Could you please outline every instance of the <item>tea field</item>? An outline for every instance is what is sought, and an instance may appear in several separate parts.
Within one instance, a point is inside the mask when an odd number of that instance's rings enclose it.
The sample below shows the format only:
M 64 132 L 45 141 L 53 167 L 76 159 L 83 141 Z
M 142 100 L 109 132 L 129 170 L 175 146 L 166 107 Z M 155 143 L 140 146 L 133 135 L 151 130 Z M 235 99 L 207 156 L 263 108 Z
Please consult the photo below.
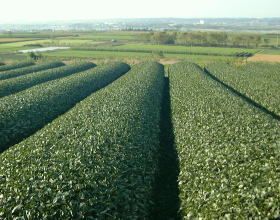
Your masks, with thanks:
M 45 61 L 20 61 L 2 64 L 0 70 L 0 219 L 278 219 L 280 215 L 280 114 L 279 104 L 280 64 L 214 61 L 202 64 L 187 62 L 165 65 L 149 60 L 130 65 L 123 62 L 104 62 L 96 64 L 90 61 L 63 62 L 54 59 Z M 117 53 L 138 53 L 144 55 L 148 52 L 113 51 Z M 85 40 L 90 41 L 91 37 L 82 36 L 75 43 Z M 66 53 L 79 50 L 49 52 L 49 54 Z M 132 40 L 133 36 L 120 36 L 126 40 Z M 236 49 L 232 49 L 221 53 L 236 53 Z M 146 45 L 136 49 L 147 50 Z M 129 47 L 119 46 L 126 51 Z

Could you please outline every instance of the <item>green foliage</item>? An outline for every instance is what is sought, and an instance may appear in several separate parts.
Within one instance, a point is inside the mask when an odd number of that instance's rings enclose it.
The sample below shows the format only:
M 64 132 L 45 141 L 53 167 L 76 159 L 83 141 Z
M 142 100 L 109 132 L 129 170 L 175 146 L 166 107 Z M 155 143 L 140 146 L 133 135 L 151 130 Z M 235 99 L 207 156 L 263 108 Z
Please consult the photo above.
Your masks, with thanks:
M 84 71 L 95 66 L 95 64 L 87 62 L 77 63 L 79 64 L 74 64 L 66 66 L 63 66 L 64 64 L 60 62 L 51 62 L 53 63 L 49 63 L 41 64 L 47 67 L 49 64 L 49 67 L 61 66 L 63 67 L 51 69 L 46 70 L 28 74 L 14 78 L 9 79 L 0 81 L 0 97 L 3 97 L 23 90 L 38 84 L 48 81 L 68 76 L 74 73 Z
M 161 100 L 163 85 L 163 66 L 156 63 L 142 63 L 134 66 L 132 70 L 111 84 L 88 97 L 65 114 L 55 120 L 36 133 L 19 144 L 12 147 L 0 155 L 0 193 L 1 197 L 0 218 L 10 218 L 27 217 L 31 219 L 146 219 L 152 204 L 152 191 L 157 170 L 157 159 L 159 140 L 159 128 Z M 116 64 L 114 64 L 115 70 L 113 74 L 117 74 Z M 127 66 L 117 65 L 127 70 Z
M 35 65 L 22 68 L 14 69 L 16 70 L 11 70 L 3 72 L 0 72 L 0 80 L 10 79 L 11 78 L 20 76 L 31 73 L 48 69 L 50 69 L 62 66 L 65 65 L 61 62 L 46 62 L 48 63 L 44 63 Z
M 207 65 L 207 68 L 210 72 L 223 81 L 245 95 L 264 107 L 277 114 L 280 115 L 280 95 L 279 91 L 280 85 L 280 79 L 279 74 L 280 64 L 256 63 L 250 63 L 246 65 L 242 65 L 239 67 L 234 66 L 224 63 L 220 62 Z
M 169 44 L 190 45 L 213 46 L 226 46 L 251 47 L 258 47 L 262 41 L 262 36 L 259 34 L 232 34 L 225 32 L 204 32 L 197 31 L 193 32 L 151 32 L 143 33 L 137 36 L 139 39 L 157 44 Z
M 262 38 L 261 35 L 257 34 L 236 34 L 231 36 L 231 40 L 234 46 L 252 47 L 258 47 L 261 42 L 262 42 Z
M 154 43 L 159 44 L 174 44 L 176 38 L 176 34 L 168 32 L 156 32 L 152 33 L 151 37 L 151 41 Z
M 152 51 L 151 55 L 152 53 L 152 57 L 157 58 L 164 58 L 164 55 L 162 51 Z
M 29 57 L 35 61 L 36 61 L 42 58 L 42 55 L 38 53 L 32 52 L 30 52 Z
M 15 69 L 29 66 L 34 65 L 34 62 L 26 61 L 24 62 L 18 62 L 10 64 L 4 65 L 5 66 L 0 66 L 0 72 L 2 71 L 6 71 Z
M 217 83 L 206 76 L 195 64 L 182 63 L 173 65 L 169 68 L 171 87 L 171 105 L 176 145 L 179 156 L 180 166 L 179 184 L 182 214 L 184 219 L 273 219 L 280 216 L 280 190 L 279 186 L 280 174 L 279 170 L 280 152 L 280 132 L 279 121 L 273 119 L 269 116 L 248 104 L 238 97 L 233 95 Z
M 129 66 L 127 64 L 119 63 L 111 63 L 66 77 L 37 85 L 15 94 L 1 98 L 0 101 L 0 151 L 2 151 L 13 144 L 17 143 L 26 137 L 27 137 L 58 116 L 62 114 L 93 92 L 105 86 L 129 70 Z M 76 70 L 80 71 L 81 67 L 78 65 Z M 95 64 L 89 64 L 93 67 Z
M 125 44 L 114 46 L 105 46 L 91 47 L 84 48 L 86 47 L 79 47 L 71 48 L 76 51 L 78 50 L 81 51 L 99 51 L 99 52 L 103 51 L 120 52 L 129 52 L 146 53 L 150 53 L 154 51 L 161 51 L 165 54 L 173 54 L 173 56 L 177 54 L 183 54 L 188 55 L 186 54 L 201 55 L 211 55 L 222 56 L 220 55 L 229 56 L 235 56 L 243 54 L 244 56 L 258 52 L 259 51 L 255 49 L 233 48 L 211 47 L 188 46 L 168 45 L 159 44 L 161 45 L 135 43 L 133 44 Z M 68 51 L 63 51 L 66 52 Z

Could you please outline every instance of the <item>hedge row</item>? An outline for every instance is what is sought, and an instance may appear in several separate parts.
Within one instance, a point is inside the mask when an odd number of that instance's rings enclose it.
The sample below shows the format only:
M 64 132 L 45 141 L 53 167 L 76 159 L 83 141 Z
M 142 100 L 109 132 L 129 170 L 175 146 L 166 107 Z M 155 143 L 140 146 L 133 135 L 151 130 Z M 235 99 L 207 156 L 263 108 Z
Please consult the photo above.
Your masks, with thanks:
M 122 63 L 111 63 L 66 77 L 41 84 L 15 94 L 1 98 L 0 101 L 0 151 L 2 151 L 13 144 L 17 143 L 27 137 L 58 116 L 62 114 L 93 92 L 105 86 L 129 70 L 129 65 Z
M 33 65 L 36 63 L 33 62 L 26 61 L 24 62 L 16 62 L 11 64 L 7 64 L 2 66 L 0 66 L 0 72 L 2 71 L 6 71 L 14 69 L 21 68 Z
M 46 62 L 48 63 L 39 64 L 32 66 L 22 68 L 8 71 L 2 72 L 0 72 L 0 80 L 3 80 L 15 77 L 21 76 L 27 74 L 36 72 L 44 70 L 58 67 L 63 66 L 64 66 L 64 63 L 60 62 Z
M 96 66 L 95 64 L 88 62 L 81 62 L 83 63 L 68 65 L 69 66 L 64 66 L 57 68 L 41 71 L 36 73 L 32 73 L 14 78 L 9 79 L 0 81 L 0 97 L 3 97 L 23 90 L 38 84 L 48 81 L 68 76 L 74 73 L 80 72 Z M 50 63 L 54 68 L 55 64 L 56 63 Z M 58 61 L 56 65 L 59 65 Z
M 215 63 L 207 66 L 208 70 L 217 77 L 224 82 L 250 98 L 256 102 L 264 107 L 280 116 L 280 94 L 279 90 L 280 86 L 280 78 L 279 76 L 280 64 L 274 64 L 254 63 L 245 65 L 240 67 L 236 67 L 225 63 Z
M 144 63 L 135 65 L 132 70 L 110 85 L 88 97 L 68 112 L 55 120 L 33 135 L 19 144 L 14 146 L 0 155 L 0 182 L 1 196 L 0 217 L 5 218 L 27 217 L 34 219 L 145 219 L 152 204 L 152 191 L 157 170 L 156 165 L 159 141 L 159 127 L 161 100 L 163 85 L 163 66 L 156 63 Z
M 176 144 L 180 163 L 179 185 L 182 216 L 186 219 L 272 219 L 280 216 L 280 174 L 279 170 L 280 164 L 280 125 L 278 121 L 246 103 L 238 97 L 233 95 L 214 81 L 209 78 L 194 64 L 183 63 L 170 66 L 171 98 L 172 114 Z

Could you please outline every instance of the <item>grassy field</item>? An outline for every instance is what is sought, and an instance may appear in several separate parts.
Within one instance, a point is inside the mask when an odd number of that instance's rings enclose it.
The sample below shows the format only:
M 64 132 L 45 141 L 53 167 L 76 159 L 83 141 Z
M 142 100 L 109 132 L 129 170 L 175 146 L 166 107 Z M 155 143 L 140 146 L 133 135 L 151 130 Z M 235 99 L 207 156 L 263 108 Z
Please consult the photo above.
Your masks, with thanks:
M 14 62 L 15 61 L 26 60 L 27 58 L 27 56 L 24 56 L 20 54 L 0 54 L 0 61 L 4 61 L 6 63 Z
M 262 54 L 267 54 L 276 55 L 280 55 L 280 49 L 265 49 L 267 50 L 263 50 L 259 53 Z
M 31 47 L 26 46 L 24 45 L 35 44 L 40 44 L 45 43 L 51 41 L 49 40 L 33 40 L 31 41 L 16 42 L 12 43 L 0 44 L 0 53 L 6 53 L 13 52 L 17 51 L 21 49 L 27 49 Z
M 66 39 L 59 39 L 49 40 L 45 42 L 43 42 L 43 45 L 49 46 L 48 45 L 65 46 L 70 46 L 74 47 L 83 46 L 90 46 L 94 45 L 95 46 L 104 42 L 100 41 L 98 41 L 86 39 L 82 39 L 68 38 L 70 39 L 64 38 Z
M 10 33 L 12 32 L 2 33 L 0 34 L 0 38 L 51 38 L 64 37 L 68 37 L 72 36 L 73 37 L 77 35 L 77 33 L 73 32 L 60 31 L 57 31 L 53 32 L 26 32 Z
M 162 56 L 158 56 L 151 53 L 135 52 L 128 52 L 100 51 L 91 51 L 69 50 L 62 50 L 64 51 L 60 51 L 50 52 L 44 53 L 44 56 L 51 57 L 56 57 L 68 59 L 71 58 L 80 58 L 103 59 L 115 59 L 119 60 L 128 59 L 133 59 L 150 60 L 148 59 L 159 60 L 164 58 L 167 59 L 174 59 L 185 60 L 191 62 L 203 62 L 224 60 L 235 60 L 238 58 L 232 57 L 218 56 L 200 55 L 196 55 L 174 54 L 165 54 Z
M 114 49 L 127 50 L 144 50 L 165 51 L 172 52 L 193 53 L 206 53 L 213 54 L 228 55 L 232 55 L 238 53 L 244 52 L 255 53 L 259 50 L 255 49 L 251 49 L 231 48 L 209 47 L 201 47 L 193 46 L 195 47 L 185 46 L 166 45 L 162 45 L 142 44 L 124 44 L 126 45 L 114 46 Z
M 276 55 L 280 54 L 280 50 L 264 49 L 228 48 L 216 47 L 187 46 L 171 45 L 157 45 L 141 42 L 137 42 L 138 36 L 142 32 L 127 32 L 113 31 L 111 32 L 42 32 L 26 33 L 0 34 L 0 61 L 7 62 L 11 60 L 19 60 L 26 59 L 28 55 L 16 54 L 17 51 L 25 49 L 36 48 L 34 45 L 39 44 L 38 46 L 46 47 L 55 46 L 68 46 L 72 48 L 69 50 L 50 52 L 45 52 L 41 53 L 43 57 L 55 57 L 68 60 L 72 58 L 77 58 L 81 59 L 85 58 L 96 59 L 112 59 L 116 60 L 131 59 L 147 60 L 152 58 L 158 60 L 163 58 L 168 59 L 186 60 L 192 62 L 209 62 L 223 60 L 234 60 L 237 54 L 246 53 L 274 54 Z M 268 37 L 275 38 L 275 36 L 266 36 Z M 114 39 L 117 42 L 110 42 Z
M 41 40 L 33 40 L 23 41 L 11 43 L 4 43 L 0 44 L 0 53 L 5 53 L 12 52 L 23 49 L 27 49 L 31 47 L 28 45 L 35 44 L 39 44 L 43 46 L 62 46 L 81 47 L 88 47 L 102 43 L 104 42 L 90 40 L 80 39 L 43 39 Z M 0 41 L 1 43 L 1 39 L 0 37 Z
M 7 43 L 12 42 L 23 41 L 27 41 L 31 39 L 27 38 L 0 38 L 0 43 Z
M 77 37 L 77 38 L 82 39 L 87 39 L 104 40 L 116 40 L 127 41 L 136 40 L 136 38 L 137 32 L 96 32 L 93 34 L 82 34 Z
M 82 57 L 89 58 L 116 58 L 120 57 L 123 58 L 128 57 L 139 58 L 143 58 L 151 55 L 148 53 L 127 52 L 121 52 L 101 51 L 88 51 L 68 50 L 62 50 L 64 51 L 60 51 L 50 52 L 44 53 L 44 56 L 66 57 L 73 57 L 73 58 L 77 57 L 82 58 Z
M 267 45 L 274 46 L 278 46 L 276 45 L 280 43 L 279 42 L 280 36 L 277 36 L 277 34 L 267 34 L 263 35 L 263 38 L 266 40 L 268 40 Z

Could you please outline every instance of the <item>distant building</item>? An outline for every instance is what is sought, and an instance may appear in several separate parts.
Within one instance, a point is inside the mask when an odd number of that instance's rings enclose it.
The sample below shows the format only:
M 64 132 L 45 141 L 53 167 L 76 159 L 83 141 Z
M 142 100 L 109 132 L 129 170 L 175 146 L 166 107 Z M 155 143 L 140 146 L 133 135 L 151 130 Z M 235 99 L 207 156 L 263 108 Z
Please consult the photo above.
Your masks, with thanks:
M 205 23 L 205 21 L 204 20 L 200 20 L 199 23 L 199 24 L 204 25 Z
M 204 22 L 206 21 L 202 20 L 197 21 L 197 20 L 192 24 L 197 25 L 204 25 L 206 23 Z

